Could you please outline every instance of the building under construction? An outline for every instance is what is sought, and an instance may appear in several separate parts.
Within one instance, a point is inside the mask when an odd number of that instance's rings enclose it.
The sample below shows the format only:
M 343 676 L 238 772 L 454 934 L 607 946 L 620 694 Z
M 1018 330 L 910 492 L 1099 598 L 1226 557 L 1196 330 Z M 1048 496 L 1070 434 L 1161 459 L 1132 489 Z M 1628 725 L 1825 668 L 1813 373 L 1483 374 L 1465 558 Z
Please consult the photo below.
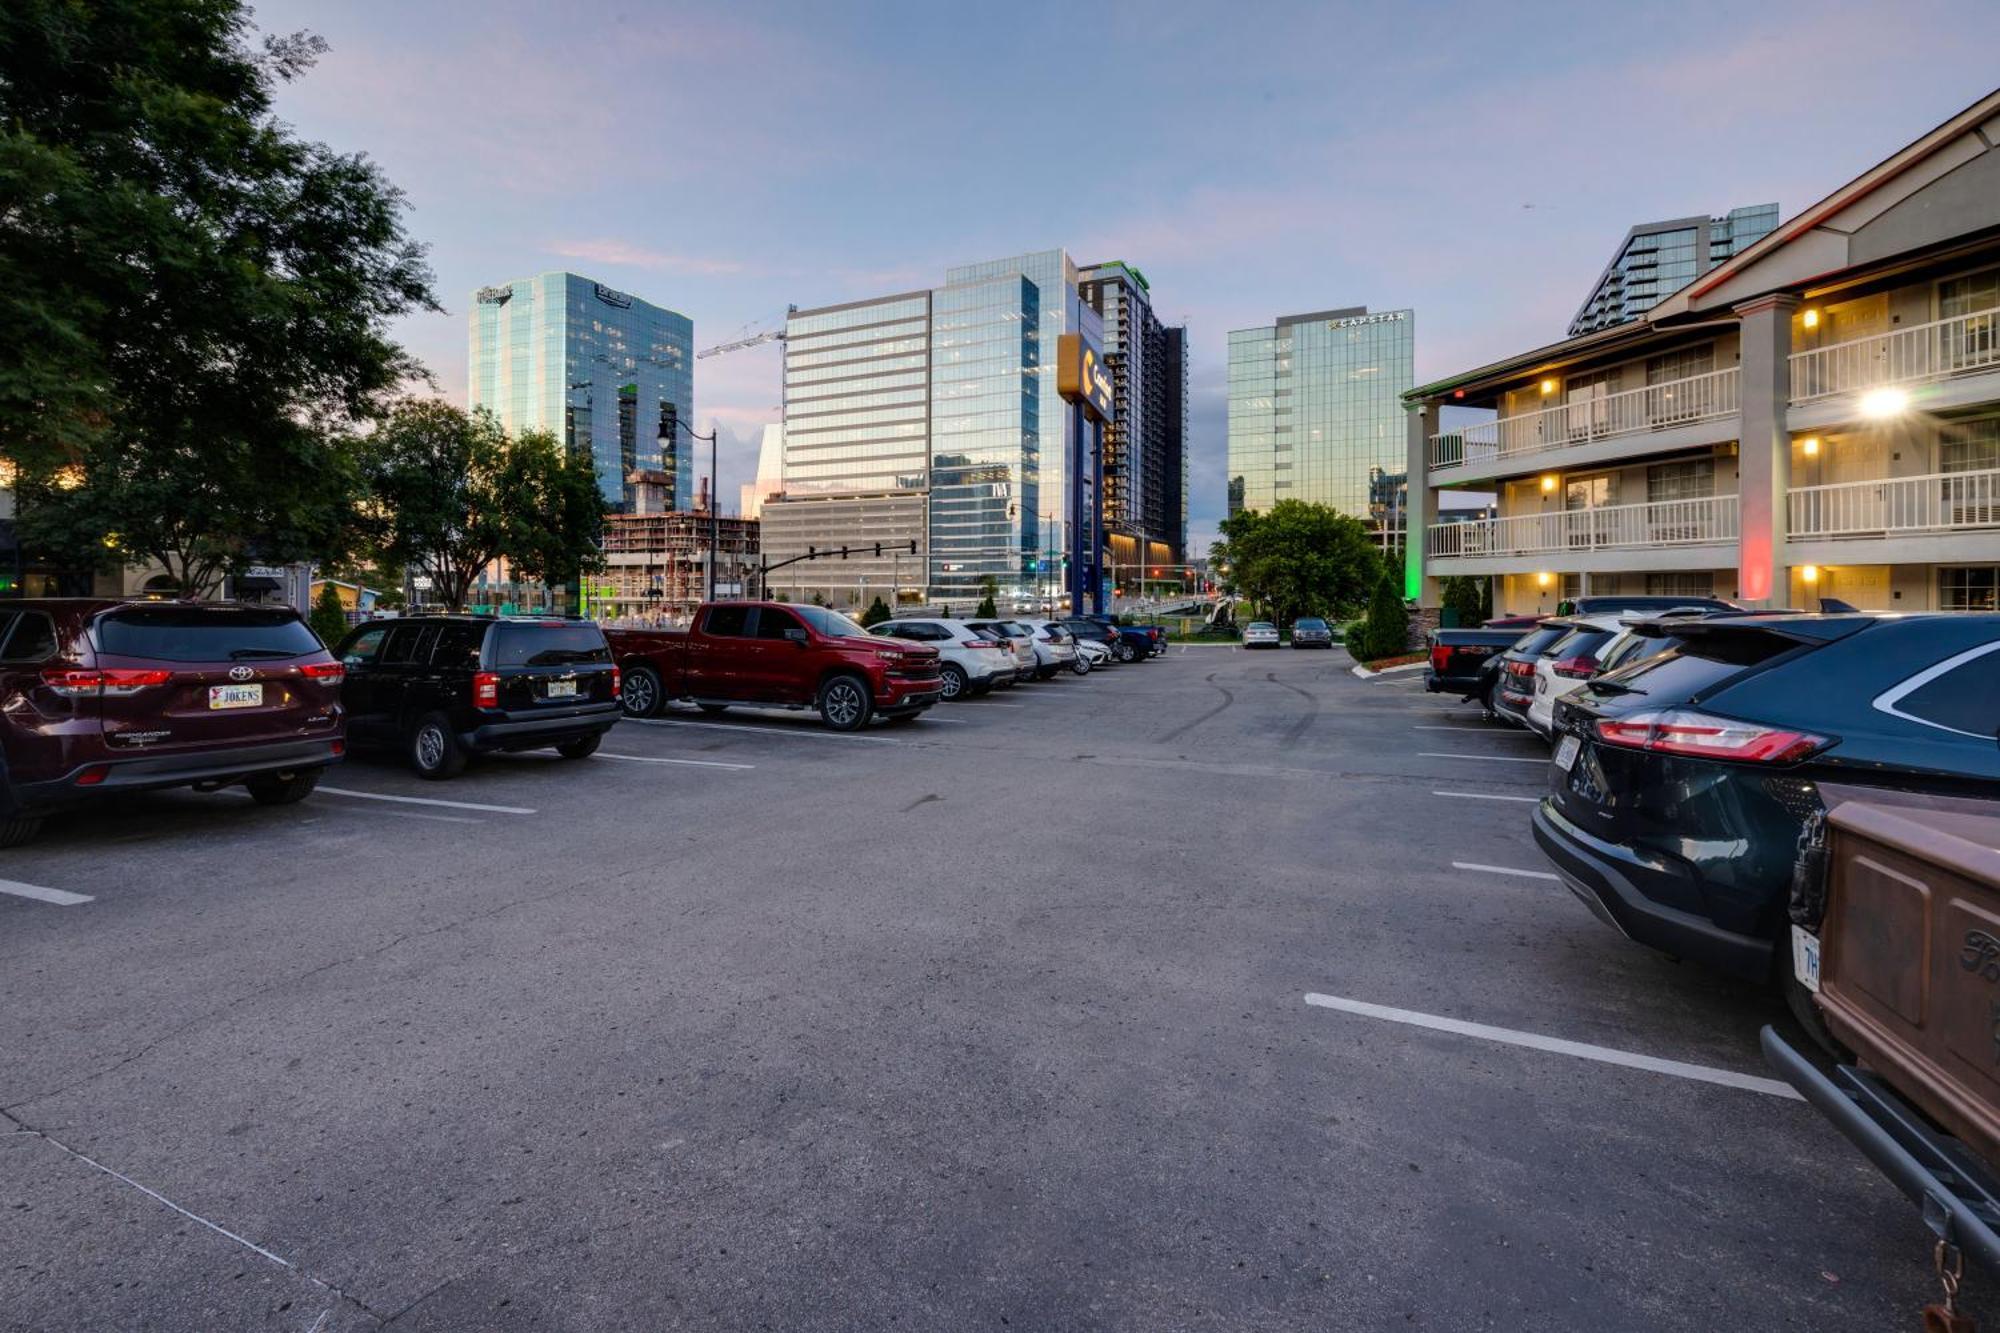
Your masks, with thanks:
M 627 477 L 633 512 L 607 514 L 603 546 L 606 569 L 592 578 L 591 613 L 606 619 L 683 619 L 707 597 L 711 541 L 717 542 L 715 586 L 717 598 L 746 596 L 751 590 L 760 550 L 758 520 L 724 516 L 712 518 L 706 478 L 697 492 L 694 510 L 671 509 L 673 477 L 665 472 L 635 470 Z

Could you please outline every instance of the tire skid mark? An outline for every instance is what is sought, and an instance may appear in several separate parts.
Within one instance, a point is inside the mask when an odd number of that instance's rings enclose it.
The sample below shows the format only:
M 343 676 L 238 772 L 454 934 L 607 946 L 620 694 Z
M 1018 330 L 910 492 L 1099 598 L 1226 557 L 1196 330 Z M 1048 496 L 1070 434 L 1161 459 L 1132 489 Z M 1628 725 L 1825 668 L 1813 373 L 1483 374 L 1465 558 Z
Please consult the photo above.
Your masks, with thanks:
M 1307 700 L 1308 708 L 1288 729 L 1281 743 L 1285 748 L 1295 746 L 1316 718 L 1319 705 L 1317 697 L 1308 691 L 1277 678 L 1274 672 L 1267 672 L 1264 679 Z
M 1230 690 L 1216 683 L 1216 672 L 1212 672 L 1204 677 L 1204 682 L 1223 696 L 1222 702 L 1206 712 L 1157 738 L 1155 743 L 1167 743 L 1177 738 L 1186 732 L 1218 715 L 1234 703 L 1234 695 Z

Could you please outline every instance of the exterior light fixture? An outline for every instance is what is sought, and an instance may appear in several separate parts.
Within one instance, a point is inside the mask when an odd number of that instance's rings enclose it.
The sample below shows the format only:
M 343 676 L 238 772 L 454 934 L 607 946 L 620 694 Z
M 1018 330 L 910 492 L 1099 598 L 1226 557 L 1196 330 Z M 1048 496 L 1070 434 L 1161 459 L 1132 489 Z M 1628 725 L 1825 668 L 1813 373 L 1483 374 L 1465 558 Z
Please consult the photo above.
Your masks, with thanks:
M 1813 329 L 1817 327 L 1820 321 L 1819 311 L 1815 308 L 1806 308 L 1802 314 L 1802 326 L 1807 329 Z
M 1910 398 L 1906 391 L 1896 388 L 1877 388 L 1864 394 L 1859 405 L 1862 415 L 1879 420 L 1899 416 L 1907 410 Z
M 1544 474 L 1540 480 L 1541 489 L 1544 494 L 1551 494 L 1557 489 L 1558 479 L 1554 474 Z
M 1553 395 L 1557 391 L 1558 385 L 1556 379 L 1543 379 L 1540 383 L 1540 391 L 1543 396 Z
M 1536 581 L 1539 588 L 1546 589 L 1552 586 L 1553 582 L 1553 575 L 1548 572 L 1538 572 L 1536 576 Z
M 1817 584 L 1821 570 L 1816 565 L 1806 565 L 1800 568 L 1800 579 L 1807 585 Z
M 1810 458 L 1819 456 L 1820 450 L 1820 441 L 1818 437 L 1808 437 L 1801 442 L 1801 447 L 1803 455 Z

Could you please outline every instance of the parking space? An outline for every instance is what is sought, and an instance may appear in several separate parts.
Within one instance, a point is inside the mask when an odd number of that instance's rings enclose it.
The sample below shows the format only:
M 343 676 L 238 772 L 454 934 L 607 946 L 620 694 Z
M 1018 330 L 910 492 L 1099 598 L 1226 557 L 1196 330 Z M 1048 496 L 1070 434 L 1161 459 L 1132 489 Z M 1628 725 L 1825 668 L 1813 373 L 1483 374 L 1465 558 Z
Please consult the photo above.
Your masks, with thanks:
M 9 1251 L 0 1304 L 21 1327 L 515 1328 L 918 1327 L 1330 1328 L 1885 1327 L 1929 1297 L 1919 1221 L 1813 1114 L 1765 1076 L 1754 1038 L 1784 1007 L 1770 995 L 1627 945 L 1553 880 L 1526 827 L 1547 766 L 1539 745 L 1403 678 L 1354 679 L 1344 655 L 1202 649 L 945 706 L 918 721 L 842 735 L 801 714 L 751 708 L 620 723 L 592 759 L 498 756 L 439 784 L 383 760 L 350 758 L 301 806 L 271 810 L 229 793 L 146 796 L 6 854 L 9 881 L 89 898 L 69 906 L 0 885 L 0 993 L 15 1037 L 0 1052 Z M 76 1236 L 132 1237 L 78 1253 Z

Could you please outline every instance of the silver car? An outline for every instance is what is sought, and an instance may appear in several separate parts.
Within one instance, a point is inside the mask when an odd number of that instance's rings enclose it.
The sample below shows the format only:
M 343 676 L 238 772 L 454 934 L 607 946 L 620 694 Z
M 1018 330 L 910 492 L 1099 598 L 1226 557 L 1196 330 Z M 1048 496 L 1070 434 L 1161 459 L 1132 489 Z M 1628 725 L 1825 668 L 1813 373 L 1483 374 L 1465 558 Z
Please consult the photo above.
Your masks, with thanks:
M 1266 648 L 1277 649 L 1280 645 L 1280 635 L 1276 626 L 1270 622 L 1256 621 L 1247 625 L 1243 631 L 1242 646 L 1247 649 Z

